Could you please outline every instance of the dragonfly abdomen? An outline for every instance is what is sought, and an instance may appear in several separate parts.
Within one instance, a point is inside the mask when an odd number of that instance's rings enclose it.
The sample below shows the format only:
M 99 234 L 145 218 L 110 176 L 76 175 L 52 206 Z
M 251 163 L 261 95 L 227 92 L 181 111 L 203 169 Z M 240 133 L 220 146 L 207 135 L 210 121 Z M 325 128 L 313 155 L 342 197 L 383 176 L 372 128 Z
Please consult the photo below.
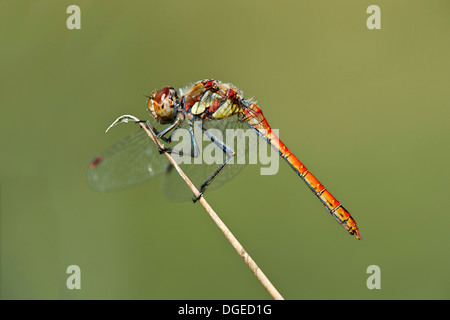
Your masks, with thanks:
M 244 121 L 272 146 L 280 155 L 302 179 L 324 205 L 337 221 L 340 224 L 352 235 L 354 235 L 357 239 L 361 239 L 361 237 L 355 221 L 350 214 L 334 197 L 315 177 L 303 164 L 284 144 L 273 132 L 266 120 L 259 107 L 254 104 L 246 103 L 244 102 L 245 107 L 241 110 L 242 116 L 242 121 Z

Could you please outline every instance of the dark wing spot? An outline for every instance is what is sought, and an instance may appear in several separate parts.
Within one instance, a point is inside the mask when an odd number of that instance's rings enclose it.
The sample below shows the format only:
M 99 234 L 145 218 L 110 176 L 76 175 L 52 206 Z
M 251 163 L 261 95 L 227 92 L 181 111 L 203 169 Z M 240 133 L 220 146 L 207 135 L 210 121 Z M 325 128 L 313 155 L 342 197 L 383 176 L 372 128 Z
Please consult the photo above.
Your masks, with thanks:
M 102 155 L 98 155 L 95 159 L 94 158 L 90 164 L 89 168 L 92 170 L 96 168 L 101 161 L 103 160 L 103 156 Z

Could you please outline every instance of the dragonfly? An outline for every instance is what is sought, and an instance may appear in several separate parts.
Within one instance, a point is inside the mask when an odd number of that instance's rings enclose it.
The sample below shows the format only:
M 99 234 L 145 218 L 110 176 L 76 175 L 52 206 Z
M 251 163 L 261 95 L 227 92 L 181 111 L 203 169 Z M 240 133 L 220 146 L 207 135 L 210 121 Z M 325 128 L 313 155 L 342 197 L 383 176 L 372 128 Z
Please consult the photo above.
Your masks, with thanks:
M 185 200 L 186 189 L 182 189 L 180 181 L 167 159 L 161 153 L 166 152 L 183 157 L 198 158 L 201 152 L 199 140 L 193 131 L 198 130 L 212 142 L 223 155 L 223 162 L 219 164 L 185 164 L 183 168 L 190 179 L 199 185 L 200 195 L 194 198 L 194 202 L 204 195 L 204 191 L 219 187 L 238 174 L 246 164 L 233 161 L 236 153 L 232 146 L 226 144 L 217 132 L 223 132 L 231 128 L 245 128 L 270 145 L 305 183 L 340 225 L 359 240 L 361 236 L 355 220 L 339 201 L 332 195 L 278 137 L 268 123 L 261 110 L 252 99 L 244 99 L 242 92 L 234 85 L 211 79 L 205 79 L 178 90 L 169 86 L 152 92 L 147 98 L 146 104 L 153 121 L 146 120 L 146 125 L 164 144 L 159 149 L 148 137 L 143 130 L 134 133 L 113 145 L 93 158 L 88 167 L 87 180 L 91 188 L 98 191 L 115 191 L 136 185 L 162 174 L 165 176 L 163 186 L 164 193 L 173 200 Z M 190 136 L 186 143 L 188 148 L 173 147 L 177 130 L 186 129 Z M 244 152 L 249 153 L 251 148 L 246 147 Z

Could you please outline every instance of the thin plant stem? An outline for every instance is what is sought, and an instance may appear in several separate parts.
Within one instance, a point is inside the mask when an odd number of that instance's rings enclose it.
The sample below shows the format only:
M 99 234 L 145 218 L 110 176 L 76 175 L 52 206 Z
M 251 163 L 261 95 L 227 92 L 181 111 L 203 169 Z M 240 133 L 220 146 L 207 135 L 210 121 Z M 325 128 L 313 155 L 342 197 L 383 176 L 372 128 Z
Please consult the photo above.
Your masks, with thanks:
M 249 268 L 250 268 L 257 278 L 275 300 L 285 300 L 263 272 L 228 228 L 225 224 L 219 217 L 203 196 L 201 196 L 198 201 L 204 208 L 237 252 L 243 259 Z M 164 150 L 163 146 L 153 132 L 147 126 L 147 125 L 135 117 L 130 115 L 123 115 L 117 119 L 107 130 L 119 123 L 131 121 L 138 122 L 141 127 L 153 141 L 157 145 L 160 150 Z M 163 152 L 164 154 L 177 171 L 196 197 L 200 195 L 199 191 L 184 172 L 182 170 L 173 158 L 168 152 Z

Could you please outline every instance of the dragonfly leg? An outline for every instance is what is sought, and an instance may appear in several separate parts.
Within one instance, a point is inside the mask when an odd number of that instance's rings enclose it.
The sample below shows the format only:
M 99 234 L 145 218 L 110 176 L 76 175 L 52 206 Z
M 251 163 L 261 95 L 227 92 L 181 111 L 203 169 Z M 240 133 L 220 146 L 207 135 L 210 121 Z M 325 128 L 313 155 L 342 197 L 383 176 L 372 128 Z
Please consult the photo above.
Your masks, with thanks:
M 159 132 L 154 128 L 153 127 L 149 121 L 150 120 L 142 120 L 135 122 L 138 123 L 146 123 L 148 129 L 151 130 L 155 137 L 164 141 L 164 142 L 168 143 L 172 142 L 172 138 L 173 132 L 172 135 L 168 138 L 164 137 L 165 135 L 178 126 L 182 119 L 179 118 L 179 119 L 169 126 L 168 125 L 165 129 L 160 132 Z M 194 149 L 194 154 L 185 153 L 172 148 L 168 148 L 162 147 L 164 148 L 158 148 L 159 153 L 161 154 L 165 152 L 179 154 L 177 155 L 184 156 L 197 157 L 198 151 Z M 193 139 L 193 136 L 191 131 L 191 139 Z
M 211 176 L 202 184 L 200 188 L 200 192 L 199 196 L 193 198 L 192 200 L 194 203 L 200 199 L 203 195 L 206 189 L 209 185 L 214 179 L 225 167 L 229 162 L 230 160 L 234 158 L 235 154 L 235 152 L 228 146 L 208 131 L 202 127 L 202 131 L 217 145 L 221 148 L 224 153 L 226 154 L 227 158 Z
M 181 119 L 179 119 L 170 125 L 165 128 L 160 132 L 159 132 L 150 124 L 149 120 L 141 121 L 146 123 L 148 128 L 150 129 L 157 138 L 162 140 L 167 143 L 169 143 L 172 141 L 171 137 L 173 136 L 172 135 L 168 138 L 165 137 L 165 135 L 178 126 L 181 121 Z
M 181 156 L 188 156 L 192 158 L 197 158 L 199 154 L 199 151 L 197 143 L 194 137 L 193 122 L 189 122 L 189 130 L 192 148 L 190 153 L 185 152 L 174 149 L 169 147 L 167 148 L 159 148 L 159 152 L 162 154 L 163 152 L 167 152 L 172 154 L 174 153 Z M 173 133 L 169 138 L 167 142 L 171 142 L 172 140 L 172 135 L 176 133 L 174 131 Z M 169 131 L 165 130 L 167 134 L 167 132 Z
M 191 141 L 191 145 L 193 150 L 193 154 L 195 158 L 197 158 L 199 153 L 199 151 L 197 143 L 195 139 L 193 126 L 194 124 L 194 122 L 193 121 L 189 121 L 189 130 Z

